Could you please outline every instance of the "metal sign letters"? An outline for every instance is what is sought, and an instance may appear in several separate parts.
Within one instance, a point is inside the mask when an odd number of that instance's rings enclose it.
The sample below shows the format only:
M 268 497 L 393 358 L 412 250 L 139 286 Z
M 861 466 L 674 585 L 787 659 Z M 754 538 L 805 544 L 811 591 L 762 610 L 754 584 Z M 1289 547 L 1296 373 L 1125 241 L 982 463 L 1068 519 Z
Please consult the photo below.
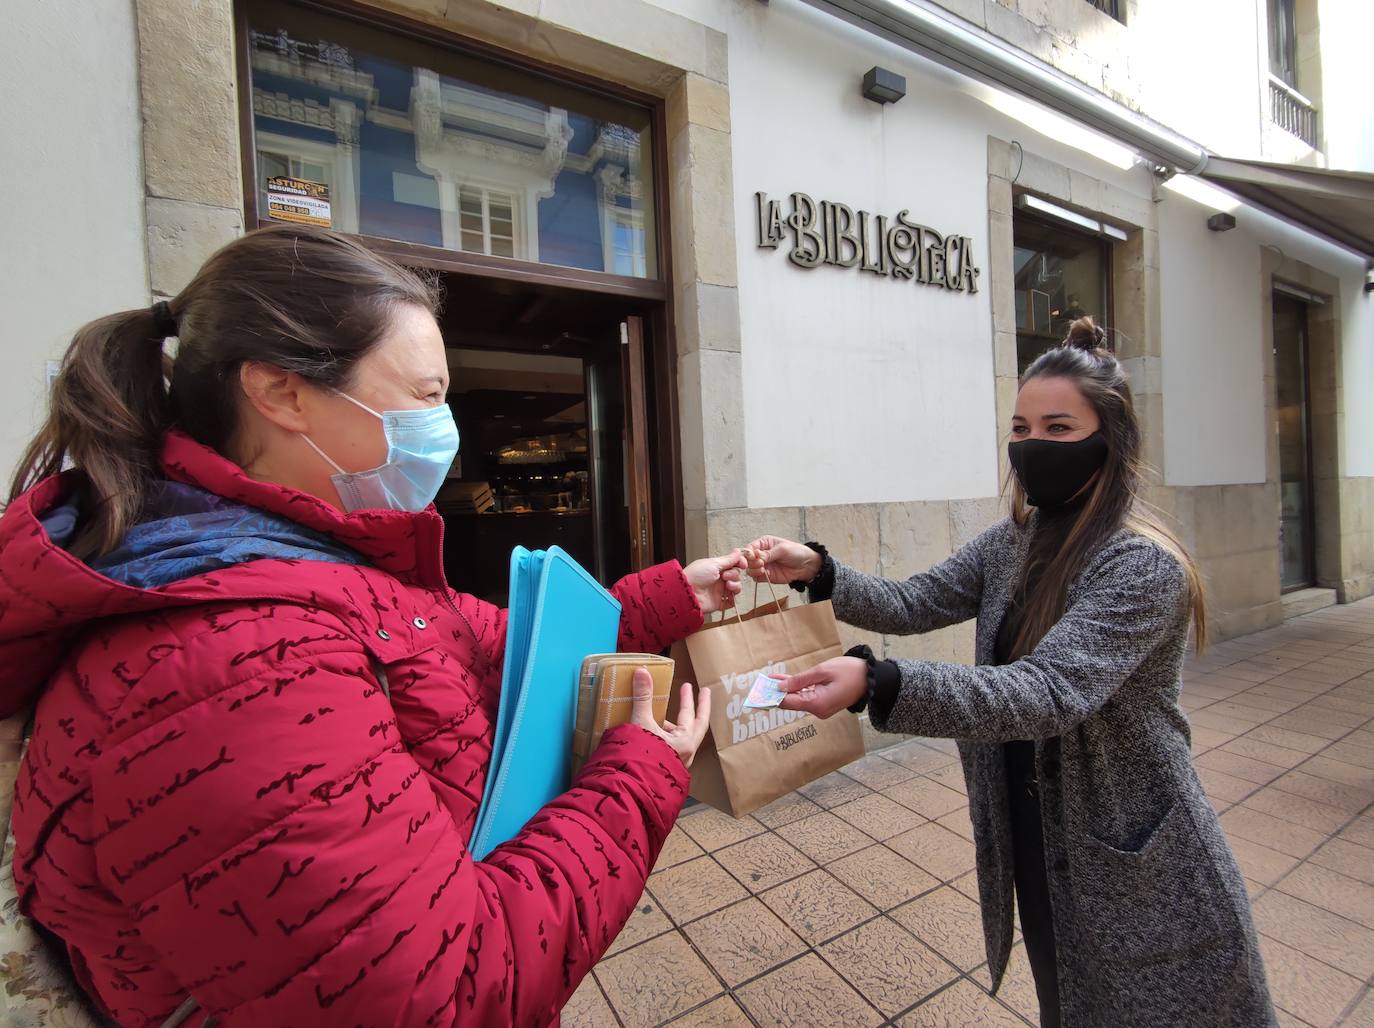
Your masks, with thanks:
M 758 247 L 772 250 L 790 239 L 789 262 L 806 269 L 828 264 L 925 284 L 959 292 L 976 293 L 980 270 L 974 263 L 972 239 L 957 234 L 945 235 L 910 220 L 906 209 L 891 218 L 827 201 L 817 202 L 803 192 L 790 194 L 790 211 L 784 218 L 782 204 L 760 192 L 755 193 Z

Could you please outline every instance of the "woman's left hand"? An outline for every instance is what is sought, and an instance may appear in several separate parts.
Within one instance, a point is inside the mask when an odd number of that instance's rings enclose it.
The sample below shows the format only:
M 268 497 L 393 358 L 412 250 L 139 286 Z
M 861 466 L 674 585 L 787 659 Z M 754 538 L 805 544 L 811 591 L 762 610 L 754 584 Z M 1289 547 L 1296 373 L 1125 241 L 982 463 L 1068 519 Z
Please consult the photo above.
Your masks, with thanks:
M 824 662 L 809 670 L 786 678 L 777 687 L 788 694 L 780 704 L 781 709 L 807 712 L 823 719 L 828 718 L 856 703 L 865 695 L 868 685 L 868 662 L 855 657 L 838 657 Z
M 739 549 L 723 557 L 705 558 L 692 562 L 683 570 L 704 615 L 733 607 L 737 594 L 742 590 L 741 575 L 747 563 Z

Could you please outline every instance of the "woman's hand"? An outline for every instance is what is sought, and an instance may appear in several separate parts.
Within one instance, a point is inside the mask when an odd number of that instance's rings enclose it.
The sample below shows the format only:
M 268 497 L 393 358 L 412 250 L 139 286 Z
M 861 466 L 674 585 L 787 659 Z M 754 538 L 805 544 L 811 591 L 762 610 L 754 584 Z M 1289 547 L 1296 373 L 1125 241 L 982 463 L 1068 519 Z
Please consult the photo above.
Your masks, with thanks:
M 782 709 L 810 713 L 823 719 L 828 718 L 856 703 L 865 695 L 868 685 L 868 667 L 866 661 L 855 657 L 838 657 L 824 662 L 809 670 L 789 677 L 781 682 L 777 688 L 789 694 L 780 705 Z
M 744 551 L 749 575 L 756 581 L 785 585 L 796 581 L 809 582 L 816 578 L 822 569 L 823 559 L 818 553 L 803 545 L 780 537 L 764 536 L 751 543 Z
M 711 692 L 705 688 L 698 690 L 699 706 L 693 695 L 693 686 L 687 682 L 681 686 L 678 722 L 665 721 L 661 726 L 654 721 L 652 705 L 653 681 L 647 669 L 639 668 L 634 673 L 632 681 L 633 700 L 631 722 L 665 741 L 678 755 L 686 767 L 690 768 L 695 754 L 705 737 L 710 722 Z
M 742 590 L 741 575 L 746 563 L 740 549 L 722 557 L 705 558 L 692 562 L 684 570 L 687 580 L 693 589 L 699 606 L 704 614 L 710 614 L 733 606 L 737 594 Z

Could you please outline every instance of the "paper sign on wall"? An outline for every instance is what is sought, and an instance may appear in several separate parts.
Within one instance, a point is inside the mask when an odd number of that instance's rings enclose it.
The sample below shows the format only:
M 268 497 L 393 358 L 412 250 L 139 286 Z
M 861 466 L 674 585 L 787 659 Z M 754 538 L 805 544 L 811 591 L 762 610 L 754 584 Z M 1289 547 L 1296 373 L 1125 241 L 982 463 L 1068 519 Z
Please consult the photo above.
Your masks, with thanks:
M 267 179 L 267 214 L 270 219 L 329 228 L 332 224 L 329 185 L 303 179 L 284 177 L 272 177 Z

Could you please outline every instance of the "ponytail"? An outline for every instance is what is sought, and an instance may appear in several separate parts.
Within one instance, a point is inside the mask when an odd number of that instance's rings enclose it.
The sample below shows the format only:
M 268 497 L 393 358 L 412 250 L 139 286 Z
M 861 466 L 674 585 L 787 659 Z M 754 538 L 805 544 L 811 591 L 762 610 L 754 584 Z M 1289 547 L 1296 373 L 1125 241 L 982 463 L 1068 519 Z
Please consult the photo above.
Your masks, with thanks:
M 117 546 L 142 511 L 148 484 L 157 466 L 162 437 L 170 423 L 163 364 L 164 321 L 154 308 L 109 315 L 83 326 L 69 347 L 52 390 L 49 415 L 21 459 L 9 493 L 11 502 L 38 482 L 61 471 L 65 457 L 84 472 L 83 520 L 81 530 L 69 549 L 83 561 Z

